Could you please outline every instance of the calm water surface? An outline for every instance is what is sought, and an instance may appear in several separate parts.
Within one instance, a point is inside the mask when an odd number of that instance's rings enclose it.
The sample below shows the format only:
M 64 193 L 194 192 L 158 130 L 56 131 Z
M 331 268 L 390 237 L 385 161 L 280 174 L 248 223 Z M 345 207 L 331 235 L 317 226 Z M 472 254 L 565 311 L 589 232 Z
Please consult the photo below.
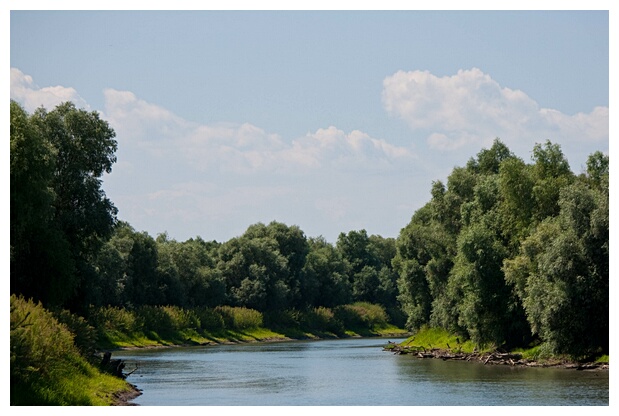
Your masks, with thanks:
M 346 339 L 337 340 L 303 341 L 125 351 L 115 353 L 113 357 L 126 359 L 128 372 L 137 364 L 140 368 L 127 379 L 144 391 L 133 403 L 145 405 L 289 406 L 293 405 L 312 406 L 328 405 L 359 406 L 390 406 L 439 405 L 474 406 L 511 405 L 541 406 L 584 405 L 609 406 L 609 371 L 594 372 L 543 368 L 517 368 L 505 366 L 485 366 L 479 363 L 422 359 L 404 355 L 398 356 L 382 351 L 386 339 Z

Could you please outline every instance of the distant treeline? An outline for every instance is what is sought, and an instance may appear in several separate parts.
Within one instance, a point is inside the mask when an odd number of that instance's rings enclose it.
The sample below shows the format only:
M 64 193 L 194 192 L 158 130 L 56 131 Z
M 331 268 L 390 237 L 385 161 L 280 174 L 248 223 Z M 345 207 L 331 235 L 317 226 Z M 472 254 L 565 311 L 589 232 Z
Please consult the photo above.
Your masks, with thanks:
M 307 237 L 299 227 L 276 222 L 251 224 L 243 235 L 225 242 L 207 241 L 197 237 L 180 243 L 164 233 L 153 237 L 116 218 L 117 210 L 102 190 L 100 177 L 116 162 L 114 132 L 95 112 L 89 113 L 66 103 L 49 112 L 41 108 L 31 115 L 11 101 L 11 292 L 43 303 L 46 307 L 67 309 L 88 319 L 88 312 L 100 306 L 133 310 L 147 306 L 173 306 L 189 309 L 227 307 L 246 308 L 265 313 L 287 310 L 313 310 L 363 302 L 383 305 L 392 323 L 415 330 L 425 326 L 441 327 L 481 345 L 524 346 L 537 341 L 553 352 L 576 355 L 608 353 L 609 157 L 598 151 L 589 157 L 585 174 L 574 175 L 559 146 L 550 142 L 534 146 L 531 165 L 518 158 L 498 139 L 463 166 L 454 168 L 446 183 L 433 182 L 430 201 L 415 213 L 396 239 L 370 235 L 363 229 L 340 234 L 334 245 L 319 237 Z

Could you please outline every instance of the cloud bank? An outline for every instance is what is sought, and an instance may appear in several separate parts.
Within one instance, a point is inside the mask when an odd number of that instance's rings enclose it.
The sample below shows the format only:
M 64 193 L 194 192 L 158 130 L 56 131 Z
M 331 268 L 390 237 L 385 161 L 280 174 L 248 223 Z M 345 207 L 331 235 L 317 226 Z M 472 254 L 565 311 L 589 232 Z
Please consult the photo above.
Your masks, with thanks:
M 404 121 L 413 129 L 427 132 L 426 141 L 432 149 L 455 150 L 470 144 L 478 146 L 487 144 L 489 140 L 499 137 L 509 144 L 540 142 L 547 140 L 571 143 L 586 142 L 607 143 L 609 135 L 609 111 L 607 107 L 596 107 L 591 112 L 568 115 L 552 109 L 541 108 L 531 97 L 521 91 L 503 87 L 479 69 L 461 70 L 452 76 L 438 77 L 427 71 L 400 71 L 384 79 L 382 97 L 384 108 L 391 115 Z
M 35 84 L 31 76 L 25 74 L 16 68 L 11 68 L 10 73 L 10 97 L 21 104 L 27 111 L 31 113 L 39 107 L 43 106 L 47 109 L 51 109 L 63 102 L 71 101 L 79 108 L 89 109 L 88 104 L 82 99 L 74 88 L 59 86 L 46 87 L 41 88 Z
M 216 171 L 240 174 L 272 173 L 305 174 L 316 169 L 392 169 L 395 164 L 411 162 L 415 157 L 409 148 L 391 145 L 384 140 L 371 137 L 367 134 L 357 130 L 347 133 L 333 126 L 321 129 L 286 142 L 277 134 L 269 133 L 258 127 L 248 123 L 232 123 L 200 124 L 188 122 L 165 109 L 139 99 L 131 92 L 106 89 L 105 94 L 105 116 L 116 131 L 118 137 L 156 156 L 175 157 L 191 165 L 198 171 Z

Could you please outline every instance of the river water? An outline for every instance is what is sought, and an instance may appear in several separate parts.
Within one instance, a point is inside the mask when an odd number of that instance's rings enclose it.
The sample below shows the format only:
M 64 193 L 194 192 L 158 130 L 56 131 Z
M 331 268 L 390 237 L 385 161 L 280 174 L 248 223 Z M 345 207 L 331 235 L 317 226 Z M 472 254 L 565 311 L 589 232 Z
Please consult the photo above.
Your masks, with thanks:
M 555 368 L 525 368 L 433 359 L 421 359 L 406 355 L 394 355 L 381 349 L 388 340 L 373 338 L 352 338 L 337 340 L 302 341 L 156 349 L 128 350 L 114 353 L 114 357 L 126 360 L 126 372 L 139 367 L 127 380 L 144 392 L 132 402 L 140 405 L 191 406 L 436 406 L 510 406 L 515 405 L 538 406 L 609 406 L 609 371 L 580 371 Z

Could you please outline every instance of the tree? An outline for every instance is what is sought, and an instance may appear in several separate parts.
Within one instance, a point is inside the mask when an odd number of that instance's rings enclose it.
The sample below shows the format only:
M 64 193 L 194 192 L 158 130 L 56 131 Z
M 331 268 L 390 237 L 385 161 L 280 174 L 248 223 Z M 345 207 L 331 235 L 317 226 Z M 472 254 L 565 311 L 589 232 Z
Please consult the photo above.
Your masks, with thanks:
M 58 305 L 65 301 L 76 288 L 78 283 L 70 247 L 62 232 L 54 221 L 54 191 L 51 184 L 55 171 L 57 151 L 52 144 L 41 132 L 24 109 L 14 101 L 10 103 L 10 183 L 11 293 L 21 294 L 47 304 Z
M 492 232 L 478 223 L 469 227 L 461 233 L 458 239 L 458 252 L 449 282 L 453 291 L 460 292 L 456 299 L 456 303 L 459 316 L 459 325 L 466 329 L 471 339 L 478 344 L 482 345 L 492 343 L 498 346 L 502 345 L 506 340 L 507 310 L 507 303 L 509 299 L 509 290 L 505 283 L 502 268 L 505 252 L 503 245 L 496 239 Z
M 228 296 L 227 302 L 234 306 L 242 306 L 263 311 L 285 309 L 291 305 L 292 296 L 290 288 L 286 283 L 289 278 L 287 259 L 279 252 L 277 240 L 261 233 L 254 232 L 262 226 L 249 226 L 249 232 L 239 237 L 232 239 L 221 245 L 219 249 L 219 259 L 217 267 L 226 284 Z
M 216 268 L 218 243 L 213 241 L 208 243 L 199 237 L 182 242 L 168 239 L 165 235 L 160 235 L 157 239 L 159 257 L 158 268 L 159 277 L 165 291 L 167 302 L 184 307 L 203 306 L 213 307 L 222 304 L 225 300 L 226 293 L 224 279 Z
M 574 176 L 570 169 L 568 161 L 565 158 L 558 144 L 553 144 L 548 140 L 543 147 L 540 143 L 535 145 L 533 151 L 533 159 L 535 163 L 533 167 L 533 171 L 535 182 L 533 187 L 534 207 L 534 217 L 538 222 L 548 217 L 558 215 L 559 211 L 558 201 L 560 189 L 570 184 L 574 178 Z
M 493 143 L 493 146 L 489 149 L 482 149 L 478 154 L 476 159 L 472 159 L 467 163 L 467 168 L 474 171 L 479 174 L 497 174 L 502 163 L 507 160 L 515 156 L 506 145 L 502 143 L 500 139 L 496 138 Z
M 587 164 L 587 176 L 594 185 L 598 187 L 604 187 L 604 181 L 608 182 L 609 170 L 609 157 L 601 152 L 600 151 L 596 151 L 588 157 Z
M 291 307 L 299 307 L 303 306 L 305 294 L 302 291 L 305 285 L 302 281 L 303 276 L 301 272 L 305 263 L 309 248 L 307 240 L 302 230 L 297 226 L 289 226 L 279 222 L 273 221 L 267 225 L 260 223 L 248 227 L 243 237 L 255 239 L 268 238 L 275 240 L 277 252 L 286 259 L 287 274 L 283 278 L 278 290 L 280 293 L 286 286 Z
M 308 239 L 309 250 L 303 270 L 304 299 L 306 300 L 306 306 L 316 306 L 333 307 L 348 303 L 352 300 L 352 294 L 351 287 L 348 277 L 348 266 L 342 257 L 340 252 L 336 249 L 322 237 Z
M 391 310 L 397 306 L 397 274 L 393 272 L 392 261 L 396 253 L 395 239 L 385 238 L 376 235 L 368 236 L 366 230 L 351 231 L 347 234 L 340 233 L 335 248 L 340 252 L 343 259 L 348 265 L 348 277 L 352 291 L 353 300 L 379 303 Z
M 503 228 L 502 232 L 506 239 L 509 243 L 511 248 L 519 246 L 520 241 L 530 234 L 530 230 L 533 223 L 533 212 L 535 208 L 535 202 L 533 193 L 534 181 L 532 167 L 527 165 L 520 158 L 513 158 L 503 162 L 500 167 L 498 178 L 499 191 L 501 200 L 500 207 L 499 207 Z
M 78 291 L 87 277 L 92 275 L 91 264 L 96 252 L 111 234 L 116 221 L 117 210 L 102 190 L 100 177 L 105 173 L 109 173 L 116 160 L 114 153 L 116 149 L 115 133 L 97 113 L 76 109 L 72 103 L 63 103 L 50 112 L 41 107 L 29 117 L 16 103 L 11 102 L 11 152 L 12 248 L 11 281 L 12 290 L 52 305 L 62 306 L 74 298 L 73 307 L 81 306 L 77 300 L 84 295 Z
M 608 231 L 608 193 L 590 188 L 583 182 L 577 182 L 560 190 L 559 209 L 559 216 L 544 221 L 537 227 L 536 231 L 523 242 L 518 256 L 505 262 L 506 279 L 521 299 L 532 330 L 555 352 L 581 356 L 594 353 L 608 353 L 609 331 L 608 311 L 609 306 Z

